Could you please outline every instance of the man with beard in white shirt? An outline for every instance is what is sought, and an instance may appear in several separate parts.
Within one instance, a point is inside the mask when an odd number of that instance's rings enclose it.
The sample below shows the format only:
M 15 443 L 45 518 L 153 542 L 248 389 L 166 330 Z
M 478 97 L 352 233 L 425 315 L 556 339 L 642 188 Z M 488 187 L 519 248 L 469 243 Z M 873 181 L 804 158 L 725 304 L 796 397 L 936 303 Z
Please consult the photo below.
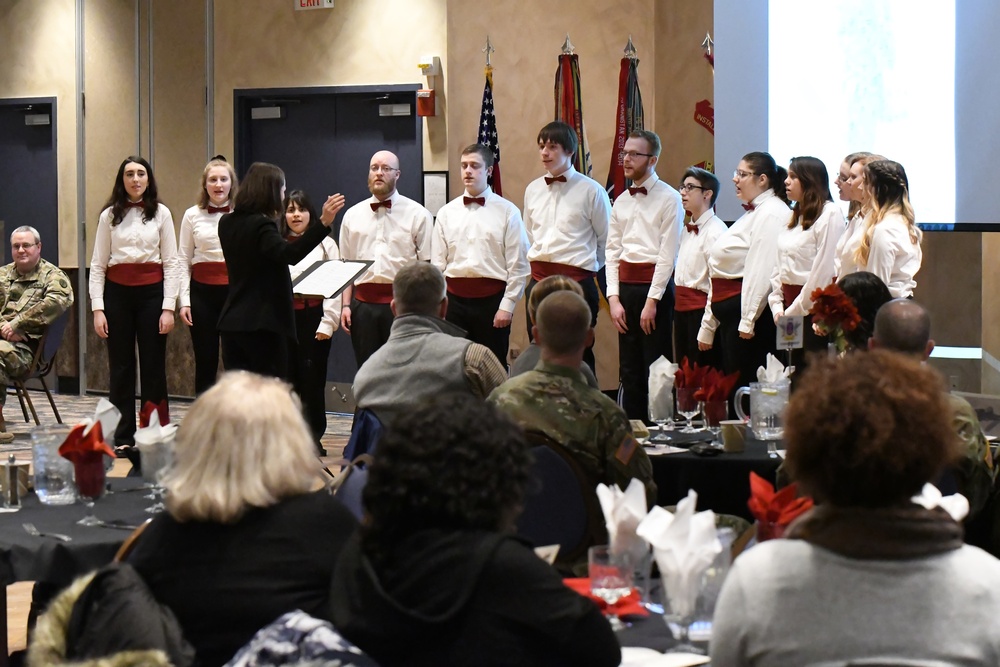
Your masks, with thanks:
M 464 194 L 448 203 L 438 211 L 431 243 L 431 261 L 446 276 L 449 305 L 445 319 L 466 331 L 468 338 L 489 348 L 502 364 L 506 365 L 511 322 L 515 306 L 523 293 L 529 272 L 527 258 L 527 240 L 520 212 L 514 204 L 494 193 L 487 183 L 495 162 L 492 152 L 484 145 L 474 144 L 464 148 L 461 157 L 461 171 L 465 188 Z

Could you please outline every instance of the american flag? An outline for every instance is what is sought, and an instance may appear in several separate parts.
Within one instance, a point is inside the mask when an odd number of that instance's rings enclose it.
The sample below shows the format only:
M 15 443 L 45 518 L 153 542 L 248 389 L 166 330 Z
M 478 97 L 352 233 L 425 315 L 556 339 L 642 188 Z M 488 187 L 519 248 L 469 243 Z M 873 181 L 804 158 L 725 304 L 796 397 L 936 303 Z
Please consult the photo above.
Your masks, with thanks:
M 487 181 L 497 195 L 502 196 L 500 169 L 500 150 L 494 109 L 492 71 L 492 66 L 487 66 L 485 71 L 486 79 L 483 97 L 477 142 L 491 150 L 494 157 L 494 164 L 492 174 Z

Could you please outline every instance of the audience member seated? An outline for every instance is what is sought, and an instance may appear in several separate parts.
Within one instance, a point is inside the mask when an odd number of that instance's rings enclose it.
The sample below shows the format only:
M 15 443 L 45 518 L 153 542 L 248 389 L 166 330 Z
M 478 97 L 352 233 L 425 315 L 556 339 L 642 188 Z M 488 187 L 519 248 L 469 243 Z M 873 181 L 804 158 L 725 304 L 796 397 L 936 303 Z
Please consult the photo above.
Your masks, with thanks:
M 879 277 L 872 273 L 865 271 L 860 271 L 846 275 L 837 283 L 854 304 L 862 321 L 854 330 L 844 334 L 848 344 L 848 350 L 868 350 L 868 341 L 872 335 L 875 317 L 879 309 L 883 305 L 892 299 L 889 289 Z
M 408 411 L 420 398 L 455 391 L 464 391 L 483 399 L 506 378 L 506 370 L 488 347 L 465 339 L 461 329 L 443 319 L 447 310 L 446 283 L 441 271 L 427 262 L 414 262 L 400 269 L 393 282 L 393 298 L 390 305 L 394 318 L 388 341 L 363 364 L 356 375 L 353 387 L 357 408 L 372 410 L 385 427 L 391 425 L 396 417 Z
M 585 349 L 594 343 L 594 331 L 590 324 L 590 310 L 583 298 L 572 292 L 564 291 L 549 295 L 539 306 L 532 336 L 541 349 L 541 360 L 535 369 L 512 378 L 492 393 L 489 400 L 526 430 L 540 432 L 565 446 L 597 483 L 618 484 L 623 490 L 632 478 L 637 478 L 645 485 L 647 501 L 652 506 L 656 501 L 656 487 L 649 458 L 633 436 L 629 422 L 622 408 L 598 390 L 588 386 L 579 370 Z
M 993 629 L 1000 612 L 1000 561 L 979 549 L 962 543 L 962 526 L 941 508 L 927 509 L 909 500 L 962 453 L 950 425 L 950 412 L 941 381 L 934 371 L 906 356 L 876 349 L 867 354 L 813 361 L 786 411 L 787 464 L 792 477 L 819 504 L 792 524 L 784 539 L 769 540 L 740 555 L 723 585 L 713 621 L 711 664 L 727 667 L 785 667 L 790 665 L 853 664 L 860 659 L 878 659 L 870 663 L 965 665 L 1000 665 L 1000 638 Z
M 333 576 L 330 618 L 341 634 L 385 667 L 434 665 L 523 666 L 561 665 L 618 666 L 621 654 L 614 633 L 593 603 L 565 587 L 557 573 L 510 533 L 523 502 L 531 466 L 529 448 L 521 431 L 491 406 L 464 394 L 451 394 L 422 401 L 388 428 L 375 454 L 363 496 L 367 519 L 342 554 Z
M 529 296 L 526 307 L 527 314 L 531 326 L 535 325 L 538 306 L 545 297 L 557 291 L 571 291 L 583 297 L 583 291 L 578 282 L 564 275 L 555 275 L 544 278 L 536 284 Z M 534 369 L 540 360 L 541 354 L 541 349 L 536 342 L 532 341 L 517 357 L 511 366 L 510 376 L 513 377 Z M 598 383 L 593 371 L 586 363 L 581 363 L 580 370 L 583 374 L 589 386 L 599 390 Z
M 988 550 L 996 555 L 997 551 L 989 545 L 990 517 L 981 515 L 993 493 L 995 472 L 992 456 L 975 411 L 965 399 L 947 392 L 946 396 L 949 403 L 952 427 L 961 442 L 965 455 L 956 466 L 946 471 L 945 477 L 955 476 L 959 490 L 970 501 L 970 513 L 964 522 L 966 541 Z M 869 342 L 869 349 L 881 348 L 909 355 L 926 362 L 935 346 L 931 336 L 931 319 L 926 309 L 912 299 L 900 298 L 889 302 L 880 308 L 876 316 L 873 335 Z
M 326 619 L 330 580 L 337 555 L 356 528 L 356 520 L 325 488 L 313 438 L 303 418 L 298 400 L 284 382 L 241 371 L 227 373 L 195 402 L 178 430 L 174 466 L 165 479 L 167 513 L 157 515 L 138 540 L 127 560 L 142 576 L 157 599 L 173 610 L 188 640 L 196 648 L 198 665 L 221 666 L 260 629 L 286 612 L 298 609 Z

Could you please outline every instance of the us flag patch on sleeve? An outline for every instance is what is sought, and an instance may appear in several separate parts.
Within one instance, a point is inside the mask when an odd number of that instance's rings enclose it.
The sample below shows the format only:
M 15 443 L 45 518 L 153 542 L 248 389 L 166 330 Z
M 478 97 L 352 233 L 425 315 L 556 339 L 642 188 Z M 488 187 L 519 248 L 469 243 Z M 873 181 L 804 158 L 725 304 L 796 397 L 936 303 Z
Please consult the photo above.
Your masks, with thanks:
M 638 442 L 631 433 L 627 433 L 623 438 L 616 450 L 615 457 L 618 461 L 624 465 L 628 465 L 639 446 Z

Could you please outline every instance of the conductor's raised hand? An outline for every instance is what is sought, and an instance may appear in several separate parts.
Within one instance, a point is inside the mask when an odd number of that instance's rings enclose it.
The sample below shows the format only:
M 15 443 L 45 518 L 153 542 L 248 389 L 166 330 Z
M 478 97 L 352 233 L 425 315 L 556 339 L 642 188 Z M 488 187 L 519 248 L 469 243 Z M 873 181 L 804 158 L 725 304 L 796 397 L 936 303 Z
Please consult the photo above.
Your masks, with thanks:
M 343 194 L 337 193 L 337 194 L 329 196 L 323 205 L 320 219 L 323 224 L 328 227 L 331 225 L 336 215 L 345 205 L 346 200 Z

